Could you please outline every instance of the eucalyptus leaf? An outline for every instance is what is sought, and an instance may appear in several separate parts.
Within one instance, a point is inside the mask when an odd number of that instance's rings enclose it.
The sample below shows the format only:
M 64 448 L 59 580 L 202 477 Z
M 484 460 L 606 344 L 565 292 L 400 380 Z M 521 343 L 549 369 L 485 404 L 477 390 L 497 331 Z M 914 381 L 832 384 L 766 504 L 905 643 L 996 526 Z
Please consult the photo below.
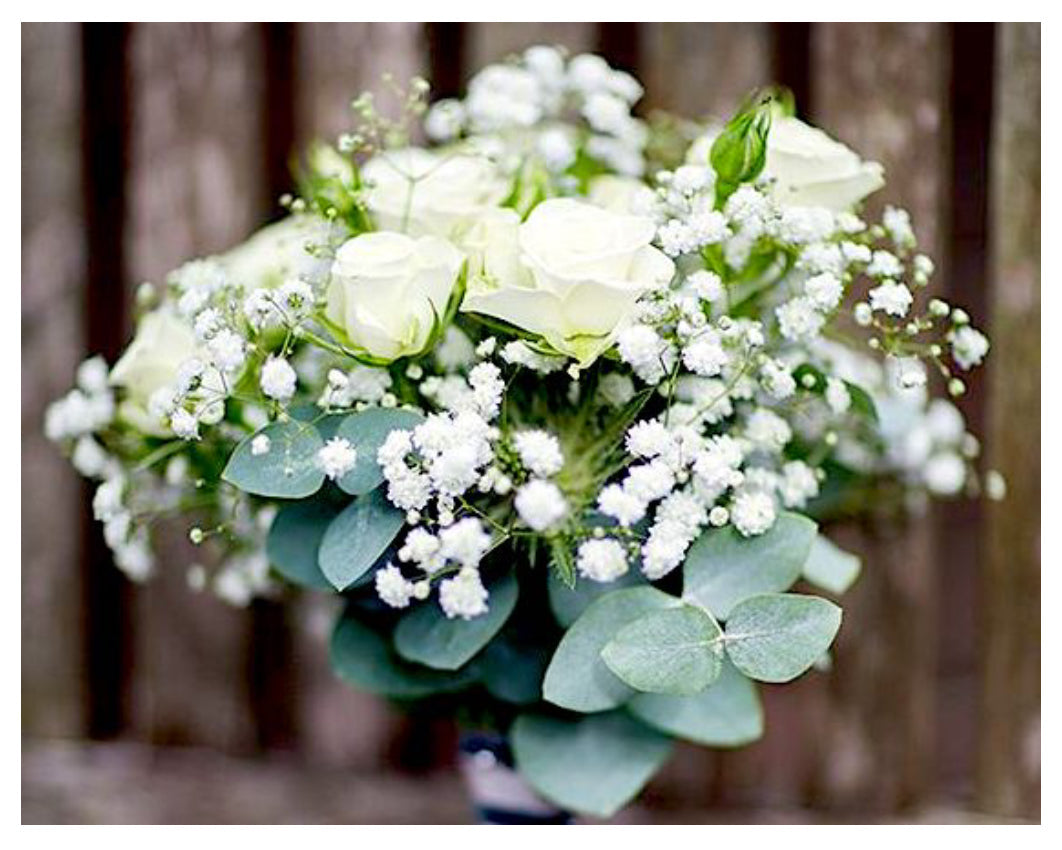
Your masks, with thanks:
M 687 695 L 696 693 L 706 688 L 719 676 L 723 655 L 722 630 L 709 613 L 694 605 L 683 606 L 650 612 L 622 628 L 602 650 L 602 657 L 611 671 L 628 685 L 638 691 L 664 694 Z
M 423 417 L 415 411 L 397 408 L 369 408 L 343 418 L 336 431 L 336 435 L 350 441 L 358 454 L 354 467 L 338 480 L 339 487 L 352 495 L 360 495 L 370 492 L 381 484 L 385 478 L 377 461 L 377 452 L 392 430 L 411 430 L 423 421 Z
M 813 584 L 838 596 L 849 589 L 859 576 L 861 569 L 861 562 L 858 557 L 844 550 L 820 534 L 814 542 L 808 559 L 803 568 L 803 577 Z
M 285 578 L 297 585 L 315 589 L 334 589 L 318 566 L 318 550 L 324 534 L 339 510 L 337 505 L 325 499 L 309 499 L 294 502 L 282 506 L 274 518 L 266 540 L 266 551 L 271 565 Z
M 626 707 L 628 711 L 650 726 L 667 734 L 703 745 L 717 747 L 739 747 L 760 739 L 764 730 L 764 714 L 756 685 L 729 662 L 724 662 L 718 679 L 701 692 L 690 696 L 678 696 L 652 693 L 638 694 Z
M 841 609 L 833 603 L 818 597 L 793 594 L 764 594 L 747 599 L 736 606 L 727 622 L 724 638 L 727 654 L 735 666 L 748 677 L 761 681 L 780 683 L 792 680 L 807 670 L 827 651 L 838 631 L 842 617 Z
M 652 611 L 682 605 L 680 600 L 650 586 L 642 586 L 613 591 L 601 597 L 588 607 L 562 638 L 552 658 L 543 683 L 543 693 L 545 700 L 561 707 L 580 712 L 598 712 L 617 707 L 632 697 L 635 691 L 613 674 L 600 656 L 603 648 L 625 625 Z
M 339 677 L 352 686 L 379 695 L 399 699 L 415 699 L 462 689 L 471 683 L 472 678 L 469 672 L 445 673 L 406 662 L 395 654 L 384 637 L 375 629 L 346 614 L 340 618 L 333 633 L 330 646 L 330 657 L 332 668 Z
M 468 620 L 447 617 L 438 604 L 431 602 L 418 605 L 402 617 L 395 630 L 394 639 L 396 651 L 404 658 L 439 670 L 456 670 L 478 653 L 504 626 L 516 604 L 518 588 L 515 576 L 510 572 L 489 587 L 490 594 L 488 612 Z
M 527 713 L 517 718 L 511 730 L 511 741 L 517 769 L 538 792 L 558 806 L 584 814 L 600 817 L 611 816 L 635 796 L 669 756 L 672 744 L 669 738 L 649 728 L 623 712 L 611 712 L 573 720 Z
M 517 705 L 530 705 L 542 699 L 542 682 L 549 659 L 548 650 L 533 644 L 525 645 L 504 632 L 489 643 L 475 662 L 486 690 L 497 699 Z
M 816 524 L 806 517 L 783 511 L 770 529 L 761 535 L 746 538 L 731 526 L 705 531 L 690 548 L 683 568 L 685 597 L 696 601 L 720 620 L 726 620 L 736 604 L 753 595 L 788 590 L 799 577 L 816 535 Z
M 647 584 L 646 580 L 639 570 L 629 569 L 628 572 L 611 582 L 598 582 L 583 578 L 578 580 L 574 587 L 570 587 L 554 574 L 551 569 L 547 582 L 550 607 L 558 623 L 565 628 L 570 627 L 595 600 L 613 591 L 624 588 Z
M 301 499 L 313 495 L 324 483 L 324 474 L 317 466 L 316 457 L 323 444 L 321 437 L 314 425 L 293 420 L 271 423 L 243 440 L 232 453 L 222 474 L 223 479 L 243 491 L 253 495 L 275 498 Z M 268 451 L 255 455 L 252 450 L 252 442 L 259 436 L 268 437 Z
M 354 500 L 331 522 L 320 544 L 318 562 L 322 573 L 337 590 L 344 590 L 364 575 L 387 549 L 397 535 L 405 520 L 404 514 L 389 503 L 380 491 L 376 490 Z

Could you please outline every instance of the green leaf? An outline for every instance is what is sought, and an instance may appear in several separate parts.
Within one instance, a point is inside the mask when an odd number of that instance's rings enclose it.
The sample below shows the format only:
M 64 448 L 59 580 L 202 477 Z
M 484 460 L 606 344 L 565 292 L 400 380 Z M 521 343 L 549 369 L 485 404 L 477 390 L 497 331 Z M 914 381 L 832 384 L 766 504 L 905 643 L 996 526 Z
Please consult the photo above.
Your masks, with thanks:
M 781 683 L 792 680 L 810 668 L 828 649 L 839 629 L 842 616 L 841 608 L 824 599 L 796 594 L 765 594 L 747 599 L 734 608 L 727 622 L 724 638 L 727 654 L 736 667 L 747 676 L 760 681 Z
M 395 647 L 399 655 L 407 659 L 435 669 L 456 670 L 467 662 L 487 644 L 505 624 L 514 609 L 517 598 L 517 582 L 514 574 L 510 573 L 491 585 L 488 612 L 468 620 L 447 617 L 438 604 L 434 602 L 418 605 L 402 617 L 395 630 Z
M 266 540 L 266 550 L 271 565 L 285 578 L 297 585 L 310 588 L 331 590 L 332 586 L 318 567 L 318 552 L 321 541 L 328 527 L 338 512 L 338 506 L 329 501 L 320 499 L 299 500 L 282 506 L 273 521 Z
M 671 739 L 643 725 L 623 712 L 612 712 L 573 720 L 529 714 L 519 716 L 511 729 L 512 748 L 518 770 L 537 791 L 558 806 L 584 814 L 601 817 L 611 816 L 635 796 L 667 759 L 671 749 Z
M 683 606 L 651 612 L 622 628 L 602 650 L 602 658 L 613 673 L 631 687 L 643 692 L 684 695 L 694 694 L 706 688 L 719 676 L 723 654 L 721 642 L 722 630 L 709 613 L 694 605 Z
M 344 590 L 364 575 L 388 548 L 404 523 L 404 514 L 389 503 L 380 491 L 374 491 L 356 499 L 334 518 L 325 533 L 319 548 L 318 561 L 321 571 L 337 590 Z
M 787 590 L 798 578 L 810 551 L 816 532 L 816 525 L 811 519 L 784 511 L 770 529 L 762 535 L 746 538 L 731 526 L 705 531 L 690 548 L 683 568 L 685 597 L 696 601 L 720 620 L 726 620 L 737 603 L 756 594 Z
M 822 535 L 818 535 L 813 543 L 809 557 L 803 568 L 803 577 L 808 581 L 834 594 L 839 595 L 847 591 L 859 576 L 861 569 L 861 562 L 858 557 L 842 549 Z
M 718 679 L 703 691 L 691 696 L 677 696 L 661 694 L 639 694 L 627 705 L 627 710 L 651 727 L 667 734 L 706 746 L 719 747 L 739 747 L 760 739 L 764 730 L 764 713 L 755 684 L 735 669 L 731 663 L 725 662 Z
M 650 586 L 643 586 L 614 591 L 600 598 L 590 605 L 562 638 L 552 658 L 543 683 L 543 693 L 545 700 L 561 707 L 583 712 L 596 712 L 618 707 L 636 693 L 610 671 L 601 656 L 603 648 L 621 628 L 649 612 L 680 605 L 681 601 Z
M 632 569 L 612 582 L 598 582 L 586 579 L 579 580 L 574 587 L 569 587 L 551 571 L 547 581 L 550 607 L 558 623 L 563 627 L 568 628 L 579 618 L 589 605 L 599 598 L 618 589 L 646 584 L 643 576 L 637 569 Z
M 476 661 L 482 681 L 487 691 L 497 699 L 517 705 L 530 705 L 542 699 L 542 682 L 549 659 L 549 652 L 543 647 L 522 643 L 504 632 L 488 644 Z
M 470 684 L 472 677 L 468 672 L 444 673 L 405 662 L 395 654 L 384 637 L 375 629 L 345 614 L 338 622 L 332 636 L 330 647 L 330 657 L 332 668 L 341 679 L 356 688 L 380 695 L 398 699 L 414 699 L 459 690 Z
M 339 487 L 352 495 L 361 495 L 372 491 L 384 481 L 383 473 L 376 459 L 378 450 L 392 430 L 409 430 L 423 422 L 423 417 L 415 411 L 396 408 L 369 408 L 343 418 L 336 432 L 337 436 L 347 439 L 353 444 L 357 452 L 357 459 L 354 467 L 338 480 Z
M 875 422 L 878 422 L 878 414 L 875 403 L 867 391 L 860 386 L 850 381 L 845 381 L 846 388 L 848 389 L 851 400 L 851 406 L 853 411 Z
M 311 424 L 289 420 L 270 424 L 243 440 L 232 453 L 222 474 L 224 480 L 250 494 L 274 498 L 302 499 L 314 494 L 322 486 L 324 475 L 316 464 L 316 456 L 323 442 L 316 428 Z M 251 448 L 252 441 L 261 434 L 269 438 L 269 451 L 255 456 Z

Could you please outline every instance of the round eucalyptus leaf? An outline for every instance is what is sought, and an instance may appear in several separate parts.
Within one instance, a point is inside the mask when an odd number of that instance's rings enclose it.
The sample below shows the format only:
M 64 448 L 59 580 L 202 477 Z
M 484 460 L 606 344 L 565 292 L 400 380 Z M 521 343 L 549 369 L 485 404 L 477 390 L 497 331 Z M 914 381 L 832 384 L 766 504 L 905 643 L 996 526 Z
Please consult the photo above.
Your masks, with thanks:
M 316 456 L 324 444 L 314 424 L 292 420 L 271 423 L 243 440 L 232 453 L 222 474 L 224 480 L 250 494 L 274 498 L 302 499 L 315 494 L 324 481 L 324 473 L 317 467 Z M 252 450 L 253 441 L 260 436 L 268 437 L 268 450 L 257 454 Z
M 826 653 L 838 631 L 842 617 L 841 609 L 833 603 L 818 597 L 795 594 L 764 594 L 747 599 L 736 606 L 726 624 L 724 638 L 727 654 L 735 666 L 748 677 L 761 681 L 780 683 L 790 681 L 805 672 Z
M 396 408 L 369 408 L 344 417 L 336 430 L 336 436 L 347 439 L 354 447 L 358 455 L 354 467 L 338 480 L 339 487 L 352 495 L 361 495 L 372 491 L 384 481 L 383 473 L 377 461 L 377 452 L 392 430 L 411 430 L 423 421 L 423 416 L 411 410 Z
M 842 549 L 822 535 L 818 535 L 813 543 L 809 557 L 803 568 L 803 577 L 813 584 L 838 596 L 849 589 L 859 576 L 861 569 L 861 562 L 858 557 Z
M 558 806 L 584 814 L 600 817 L 611 816 L 635 796 L 667 759 L 672 747 L 671 739 L 646 726 L 623 712 L 619 711 L 573 719 L 527 714 L 519 716 L 511 729 L 511 741 L 517 769 L 537 791 Z
M 602 658 L 612 672 L 632 688 L 642 692 L 683 695 L 694 694 L 706 688 L 719 676 L 723 653 L 721 638 L 722 630 L 710 614 L 693 604 L 650 612 L 622 628 L 602 650 Z
M 558 623 L 567 629 L 579 618 L 589 605 L 604 595 L 619 589 L 647 584 L 646 578 L 637 570 L 629 568 L 628 572 L 611 582 L 598 582 L 583 578 L 579 579 L 574 587 L 568 587 L 551 569 L 547 582 L 550 607 Z
M 750 596 L 788 590 L 799 577 L 816 535 L 816 526 L 812 519 L 784 511 L 769 530 L 760 535 L 746 538 L 731 526 L 705 531 L 691 547 L 683 567 L 684 581 L 684 596 L 694 600 L 721 620 L 726 620 L 735 605 Z
M 318 563 L 322 573 L 337 590 L 344 590 L 364 575 L 388 548 L 404 524 L 404 514 L 389 503 L 383 493 L 377 490 L 356 499 L 334 518 L 323 536 L 318 553 Z
M 293 502 L 282 506 L 274 518 L 266 540 L 266 551 L 271 565 L 285 578 L 295 584 L 303 587 L 332 590 L 332 586 L 318 566 L 318 553 L 321 540 L 339 509 L 333 502 L 321 499 L 308 499 Z
M 468 620 L 447 617 L 435 600 L 431 600 L 417 605 L 402 617 L 395 630 L 394 641 L 398 654 L 406 659 L 440 670 L 457 670 L 480 651 L 503 627 L 514 609 L 517 598 L 517 582 L 514 574 L 509 573 L 489 586 L 488 612 Z

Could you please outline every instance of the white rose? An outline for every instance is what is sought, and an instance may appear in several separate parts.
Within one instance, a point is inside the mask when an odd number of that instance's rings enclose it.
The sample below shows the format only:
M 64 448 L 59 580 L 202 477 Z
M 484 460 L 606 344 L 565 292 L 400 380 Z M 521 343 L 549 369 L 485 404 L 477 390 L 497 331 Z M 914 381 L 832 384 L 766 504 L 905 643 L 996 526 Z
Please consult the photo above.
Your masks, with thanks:
M 490 160 L 480 157 L 432 152 L 415 147 L 378 155 L 364 165 L 361 174 L 367 186 L 365 200 L 379 229 L 404 232 L 414 236 L 431 235 L 452 238 L 458 236 L 487 210 L 498 206 L 511 191 L 510 182 L 501 177 Z
M 644 182 L 633 178 L 614 175 L 604 175 L 591 179 L 588 186 L 587 199 L 591 204 L 616 212 L 643 215 L 650 214 L 656 200 L 656 195 Z
M 856 153 L 821 130 L 793 117 L 775 114 L 767 140 L 767 159 L 761 177 L 774 180 L 773 197 L 782 206 L 821 206 L 837 212 L 848 210 L 858 202 L 884 185 L 883 167 L 879 163 L 862 161 Z M 717 132 L 711 132 L 694 142 L 687 155 L 687 162 L 701 165 L 707 163 Z
M 570 199 L 552 199 L 539 204 L 523 224 L 498 219 L 487 224 L 487 249 L 473 261 L 473 269 L 482 264 L 482 272 L 470 276 L 468 293 L 461 309 L 493 316 L 544 337 L 558 351 L 587 364 L 611 345 L 616 333 L 628 323 L 638 298 L 650 288 L 668 284 L 674 272 L 674 263 L 650 244 L 656 230 L 652 219 L 616 213 Z
M 316 257 L 306 249 L 315 245 L 327 244 L 330 226 L 311 216 L 291 216 L 276 223 L 263 227 L 242 244 L 217 258 L 232 280 L 247 292 L 260 288 L 276 288 L 291 278 L 317 279 L 327 271 L 327 262 Z
M 164 307 L 146 315 L 140 320 L 135 337 L 111 371 L 110 384 L 124 389 L 124 397 L 119 407 L 119 416 L 147 433 L 160 435 L 170 433 L 164 424 L 155 420 L 148 412 L 149 400 L 155 391 L 173 385 L 181 364 L 193 357 L 201 356 L 192 327 L 168 308 Z
M 448 241 L 434 236 L 415 238 L 399 233 L 371 232 L 354 237 L 339 248 L 332 269 L 332 279 L 327 295 L 327 318 L 344 329 L 351 342 L 377 357 L 388 360 L 420 352 L 426 345 L 436 317 L 442 318 L 464 260 L 460 252 Z

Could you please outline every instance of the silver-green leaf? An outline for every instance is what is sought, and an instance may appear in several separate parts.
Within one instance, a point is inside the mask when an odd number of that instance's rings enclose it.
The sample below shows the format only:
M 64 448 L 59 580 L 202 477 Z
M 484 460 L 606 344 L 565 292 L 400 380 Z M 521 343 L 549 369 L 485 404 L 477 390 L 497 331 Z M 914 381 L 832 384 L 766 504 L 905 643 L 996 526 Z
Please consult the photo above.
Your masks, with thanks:
M 637 695 L 626 707 L 632 714 L 650 726 L 664 733 L 706 746 L 719 747 L 739 747 L 760 739 L 764 730 L 764 713 L 755 684 L 735 668 L 730 662 L 725 662 L 718 679 L 700 693 L 689 696 L 678 696 L 647 693 Z
M 727 654 L 735 666 L 748 677 L 761 681 L 780 683 L 790 681 L 805 672 L 827 651 L 838 631 L 842 617 L 841 609 L 833 603 L 818 597 L 793 594 L 765 594 L 746 599 L 734 608 L 727 622 L 724 637 Z
M 431 602 L 418 605 L 403 616 L 396 627 L 394 637 L 395 647 L 399 655 L 406 659 L 439 670 L 456 670 L 478 653 L 503 627 L 514 609 L 517 598 L 517 581 L 513 574 L 509 573 L 489 587 L 490 594 L 488 612 L 469 620 L 447 617 L 437 603 Z
M 803 568 L 803 577 L 813 584 L 836 595 L 841 595 L 849 589 L 859 576 L 861 569 L 860 558 L 842 549 L 822 535 L 818 535 L 813 543 L 810 554 Z
M 223 479 L 243 491 L 255 495 L 273 498 L 301 499 L 313 495 L 322 485 L 325 478 L 316 461 L 317 452 L 324 446 L 321 436 L 313 424 L 291 420 L 270 424 L 242 441 L 232 453 L 222 474 Z M 261 436 L 268 438 L 268 451 L 254 455 L 252 444 L 255 438 Z
M 624 712 L 611 712 L 572 720 L 531 714 L 519 716 L 511 729 L 511 741 L 518 770 L 539 793 L 559 806 L 584 814 L 600 817 L 611 816 L 634 797 L 669 756 L 672 744 L 669 738 L 642 724 Z
M 598 712 L 617 707 L 632 697 L 636 692 L 612 673 L 600 656 L 603 648 L 621 628 L 649 612 L 680 605 L 681 601 L 649 585 L 618 590 L 601 597 L 588 607 L 562 638 L 552 658 L 543 683 L 543 695 L 545 700 L 561 707 L 580 712 Z
M 364 575 L 387 549 L 397 535 L 405 520 L 404 514 L 389 503 L 381 491 L 377 490 L 356 499 L 334 518 L 324 535 L 318 553 L 318 562 L 322 573 L 337 590 L 344 590 Z
M 282 506 L 272 522 L 266 541 L 266 551 L 271 565 L 288 580 L 297 585 L 310 588 L 331 590 L 332 586 L 318 567 L 318 553 L 320 544 L 327 529 L 338 512 L 338 508 L 329 500 L 317 498 L 296 501 Z
M 338 480 L 339 487 L 352 495 L 362 495 L 378 487 L 384 480 L 382 471 L 377 461 L 378 450 L 392 430 L 411 430 L 423 421 L 423 417 L 415 411 L 397 408 L 369 408 L 343 418 L 336 431 L 337 436 L 348 440 L 356 448 L 357 456 L 355 466 Z
M 745 538 L 731 526 L 704 532 L 690 548 L 683 568 L 685 597 L 696 601 L 720 620 L 726 620 L 735 605 L 752 595 L 788 590 L 799 577 L 816 535 L 816 525 L 812 520 L 798 514 L 783 512 L 765 534 Z
M 642 692 L 682 695 L 694 694 L 709 686 L 719 675 L 723 656 L 722 630 L 716 621 L 703 609 L 693 605 L 682 606 L 650 612 L 622 628 L 602 650 L 602 658 L 612 672 L 632 688 Z

